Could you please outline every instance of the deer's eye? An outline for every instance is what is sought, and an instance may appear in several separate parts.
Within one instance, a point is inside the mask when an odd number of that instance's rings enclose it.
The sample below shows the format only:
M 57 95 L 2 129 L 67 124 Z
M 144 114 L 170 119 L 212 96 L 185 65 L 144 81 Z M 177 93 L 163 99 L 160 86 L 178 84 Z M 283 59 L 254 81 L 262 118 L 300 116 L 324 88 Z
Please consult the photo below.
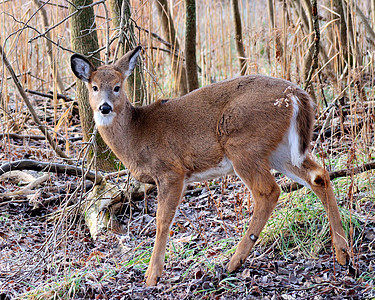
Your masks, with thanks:
M 116 93 L 120 91 L 120 86 L 115 86 L 114 88 L 114 92 L 116 92 Z
M 98 87 L 94 85 L 95 86 L 92 86 L 93 91 L 96 91 L 94 92 L 98 91 Z

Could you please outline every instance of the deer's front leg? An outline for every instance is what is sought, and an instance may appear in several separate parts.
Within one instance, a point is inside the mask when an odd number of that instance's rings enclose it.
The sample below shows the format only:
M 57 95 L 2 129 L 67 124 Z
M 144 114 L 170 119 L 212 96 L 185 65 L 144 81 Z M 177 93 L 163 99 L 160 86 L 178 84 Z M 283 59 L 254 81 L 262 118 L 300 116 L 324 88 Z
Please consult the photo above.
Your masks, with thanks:
M 167 179 L 157 183 L 158 189 L 158 205 L 156 219 L 157 226 L 155 243 L 150 262 L 145 275 L 147 286 L 152 286 L 156 284 L 162 273 L 165 257 L 166 245 L 170 229 L 170 226 L 174 217 L 176 210 L 179 204 L 184 185 L 183 177 L 181 178 Z

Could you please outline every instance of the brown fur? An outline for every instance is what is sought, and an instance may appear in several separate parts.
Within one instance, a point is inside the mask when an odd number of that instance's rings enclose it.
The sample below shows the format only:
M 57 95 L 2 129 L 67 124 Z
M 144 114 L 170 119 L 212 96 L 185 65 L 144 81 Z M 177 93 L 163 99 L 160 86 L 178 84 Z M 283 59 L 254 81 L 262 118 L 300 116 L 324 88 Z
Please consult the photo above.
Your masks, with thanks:
M 108 95 L 116 115 L 110 125 L 98 126 L 99 131 L 105 141 L 130 171 L 136 179 L 145 182 L 156 182 L 158 190 L 157 231 L 154 249 L 146 276 L 148 285 L 155 285 L 162 272 L 166 245 L 170 226 L 183 192 L 184 186 L 191 176 L 213 169 L 226 159 L 230 161 L 234 170 L 251 190 L 255 203 L 255 209 L 249 228 L 228 265 L 228 270 L 233 271 L 239 267 L 247 257 L 277 202 L 280 190 L 270 172 L 271 164 L 271 157 L 283 142 L 291 124 L 293 109 L 292 95 L 297 96 L 299 108 L 296 123 L 300 152 L 305 153 L 308 149 L 311 138 L 313 114 L 311 100 L 307 93 L 288 81 L 257 75 L 245 76 L 204 87 L 177 99 L 158 101 L 151 105 L 143 107 L 133 107 L 126 98 L 123 87 L 125 75 L 132 64 L 132 57 L 137 49 L 125 55 L 115 66 L 106 66 L 90 70 L 89 76 L 81 75 L 77 67 L 71 62 L 76 75 L 84 78 L 89 77 L 87 84 L 90 94 L 90 103 L 94 111 L 98 113 L 98 107 L 106 98 L 102 95 Z M 346 243 L 334 195 L 326 171 L 307 157 L 300 167 L 282 161 L 286 171 L 302 180 L 314 190 L 323 202 L 328 214 L 338 261 L 345 264 L 347 258 Z M 111 92 L 115 85 L 120 85 L 121 89 L 118 95 Z M 94 94 L 92 85 L 97 85 L 100 93 Z

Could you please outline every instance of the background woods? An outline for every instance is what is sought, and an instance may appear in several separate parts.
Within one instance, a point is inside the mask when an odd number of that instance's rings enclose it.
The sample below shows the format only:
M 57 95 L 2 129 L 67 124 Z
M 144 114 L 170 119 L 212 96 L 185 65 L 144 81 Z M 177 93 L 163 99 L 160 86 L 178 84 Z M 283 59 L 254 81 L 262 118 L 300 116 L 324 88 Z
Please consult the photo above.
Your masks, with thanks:
M 75 80 L 70 70 L 70 57 L 75 51 L 85 55 L 96 65 L 113 62 L 135 46 L 142 45 L 144 49 L 136 70 L 127 83 L 128 96 L 135 105 L 146 105 L 158 99 L 182 95 L 201 86 L 241 75 L 258 73 L 287 79 L 309 89 L 316 103 L 316 126 L 311 147 L 318 160 L 330 170 L 352 252 L 353 263 L 359 272 L 356 278 L 332 261 L 328 224 L 321 205 L 312 194 L 276 174 L 284 192 L 252 256 L 238 274 L 226 274 L 224 266 L 252 213 L 251 195 L 235 177 L 222 178 L 202 185 L 190 186 L 171 230 L 167 268 L 170 278 L 151 290 L 165 298 L 202 297 L 295 297 L 290 299 L 312 296 L 374 298 L 375 183 L 375 128 L 375 1 L 331 0 L 264 0 L 260 1 L 210 0 L 191 1 L 151 0 L 72 0 L 0 0 L 0 42 L 2 58 L 0 68 L 0 288 L 0 300 L 8 297 L 41 298 L 142 298 L 151 291 L 143 285 L 143 274 L 149 261 L 155 229 L 156 194 L 151 187 L 141 187 L 129 179 L 125 169 L 120 174 L 107 172 L 123 169 L 95 132 L 84 85 Z M 85 224 L 86 200 L 92 198 L 93 184 L 109 182 L 97 195 L 115 198 L 109 205 L 100 201 L 100 214 L 116 211 L 116 218 L 110 213 L 106 225 L 113 228 L 94 241 Z M 19 169 L 18 174 L 9 170 Z

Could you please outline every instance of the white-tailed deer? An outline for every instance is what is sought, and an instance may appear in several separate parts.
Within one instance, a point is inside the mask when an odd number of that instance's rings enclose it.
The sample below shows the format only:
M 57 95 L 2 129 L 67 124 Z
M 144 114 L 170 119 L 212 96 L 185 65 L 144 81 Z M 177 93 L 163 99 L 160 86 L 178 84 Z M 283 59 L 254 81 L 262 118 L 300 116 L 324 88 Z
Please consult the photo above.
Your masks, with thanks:
M 241 266 L 246 259 L 279 199 L 280 189 L 270 172 L 271 168 L 280 171 L 292 179 L 312 189 L 323 203 L 330 223 L 332 239 L 336 252 L 337 261 L 344 265 L 348 259 L 347 244 L 334 194 L 331 186 L 328 172 L 309 157 L 309 147 L 313 124 L 313 110 L 310 96 L 304 91 L 288 81 L 259 75 L 244 76 L 203 87 L 177 99 L 166 101 L 158 101 L 148 106 L 140 107 L 133 107 L 125 95 L 124 82 L 134 69 L 141 47 L 137 47 L 125 55 L 113 65 L 106 65 L 96 68 L 82 56 L 75 54 L 71 57 L 71 66 L 75 75 L 86 83 L 89 93 L 90 104 L 93 110 L 96 124 L 103 139 L 136 179 L 143 182 L 156 183 L 158 191 L 157 228 L 155 245 L 146 275 L 146 285 L 155 285 L 162 273 L 165 256 L 166 245 L 171 224 L 187 183 L 209 179 L 229 174 L 237 174 L 251 191 L 255 204 L 254 211 L 248 230 L 238 245 L 235 253 L 228 264 L 228 271 L 232 272 Z

